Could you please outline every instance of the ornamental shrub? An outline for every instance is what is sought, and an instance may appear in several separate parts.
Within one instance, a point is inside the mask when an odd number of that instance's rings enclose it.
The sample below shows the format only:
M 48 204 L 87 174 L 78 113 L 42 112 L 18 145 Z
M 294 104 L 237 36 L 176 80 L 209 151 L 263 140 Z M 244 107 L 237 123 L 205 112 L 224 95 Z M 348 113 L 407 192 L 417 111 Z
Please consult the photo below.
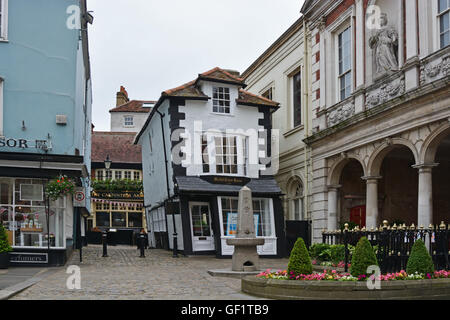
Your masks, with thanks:
M 325 243 L 316 243 L 311 246 L 309 252 L 311 257 L 314 259 L 321 261 L 331 261 L 331 254 L 330 245 Z
M 305 274 L 311 274 L 313 270 L 311 260 L 307 249 L 303 239 L 302 238 L 298 238 L 291 252 L 291 253 L 288 265 L 288 274 L 291 274 L 291 272 L 296 275 Z
M 413 245 L 409 259 L 408 259 L 406 271 L 409 274 L 414 274 L 416 271 L 420 274 L 432 274 L 434 271 L 434 265 L 432 259 L 427 250 L 423 241 L 420 239 L 416 241 Z
M 345 246 L 343 245 L 333 245 L 330 247 L 331 257 L 331 261 L 336 264 L 337 264 L 340 262 L 345 260 Z
M 0 253 L 11 252 L 12 250 L 11 246 L 9 244 L 8 237 L 5 228 L 0 223 Z
M 372 247 L 370 243 L 366 237 L 362 237 L 359 241 L 356 247 L 352 256 L 351 265 L 351 276 L 357 277 L 361 275 L 366 275 L 368 267 L 374 265 L 378 266 L 378 263 Z

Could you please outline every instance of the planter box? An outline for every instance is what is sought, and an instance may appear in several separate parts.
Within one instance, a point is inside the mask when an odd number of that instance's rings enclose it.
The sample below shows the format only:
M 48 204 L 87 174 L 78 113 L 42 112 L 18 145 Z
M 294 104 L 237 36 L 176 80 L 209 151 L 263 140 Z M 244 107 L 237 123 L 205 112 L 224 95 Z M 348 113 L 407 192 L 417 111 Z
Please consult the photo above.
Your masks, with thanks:
M 10 262 L 10 258 L 9 253 L 5 252 L 7 253 L 0 253 L 0 269 L 5 269 L 9 268 Z

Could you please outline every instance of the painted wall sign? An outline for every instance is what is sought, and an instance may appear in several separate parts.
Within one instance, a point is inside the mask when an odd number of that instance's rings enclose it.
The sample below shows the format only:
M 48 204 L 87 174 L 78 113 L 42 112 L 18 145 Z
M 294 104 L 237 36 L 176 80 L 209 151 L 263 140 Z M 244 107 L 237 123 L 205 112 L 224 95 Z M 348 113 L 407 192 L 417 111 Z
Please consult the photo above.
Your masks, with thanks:
M 10 262 L 13 263 L 22 263 L 27 264 L 25 263 L 36 264 L 47 264 L 48 262 L 48 254 L 46 253 L 27 253 L 15 252 L 11 252 L 10 255 Z
M 0 137 L 0 148 L 3 147 L 13 148 L 30 149 L 34 148 L 37 149 L 49 150 L 52 148 L 51 145 L 50 141 L 44 140 L 31 140 L 14 138 Z
M 218 176 L 201 176 L 200 178 L 210 183 L 215 184 L 220 184 L 233 185 L 244 186 L 249 183 L 251 179 L 250 178 L 242 177 L 238 177 Z

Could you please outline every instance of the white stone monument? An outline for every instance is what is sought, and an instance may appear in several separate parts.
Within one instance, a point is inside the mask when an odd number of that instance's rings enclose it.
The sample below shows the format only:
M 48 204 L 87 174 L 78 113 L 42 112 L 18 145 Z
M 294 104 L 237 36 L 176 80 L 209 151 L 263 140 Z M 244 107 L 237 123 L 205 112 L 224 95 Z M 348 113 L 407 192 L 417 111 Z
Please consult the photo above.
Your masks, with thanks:
M 259 256 L 257 252 L 257 245 L 264 245 L 265 239 L 256 237 L 254 222 L 252 192 L 249 188 L 244 186 L 239 193 L 239 199 L 236 237 L 232 239 L 227 239 L 227 245 L 234 245 L 234 253 L 232 259 L 232 271 L 239 272 L 250 272 L 259 270 Z

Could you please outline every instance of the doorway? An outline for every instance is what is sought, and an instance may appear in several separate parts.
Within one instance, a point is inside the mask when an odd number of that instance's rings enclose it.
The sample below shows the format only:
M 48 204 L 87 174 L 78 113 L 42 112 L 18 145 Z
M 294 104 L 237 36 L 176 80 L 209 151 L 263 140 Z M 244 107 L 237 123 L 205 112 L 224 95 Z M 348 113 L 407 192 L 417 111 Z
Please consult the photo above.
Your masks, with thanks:
M 211 221 L 211 215 L 209 203 L 197 202 L 190 202 L 191 231 L 193 251 L 214 251 L 215 249 L 214 238 L 212 230 Z

